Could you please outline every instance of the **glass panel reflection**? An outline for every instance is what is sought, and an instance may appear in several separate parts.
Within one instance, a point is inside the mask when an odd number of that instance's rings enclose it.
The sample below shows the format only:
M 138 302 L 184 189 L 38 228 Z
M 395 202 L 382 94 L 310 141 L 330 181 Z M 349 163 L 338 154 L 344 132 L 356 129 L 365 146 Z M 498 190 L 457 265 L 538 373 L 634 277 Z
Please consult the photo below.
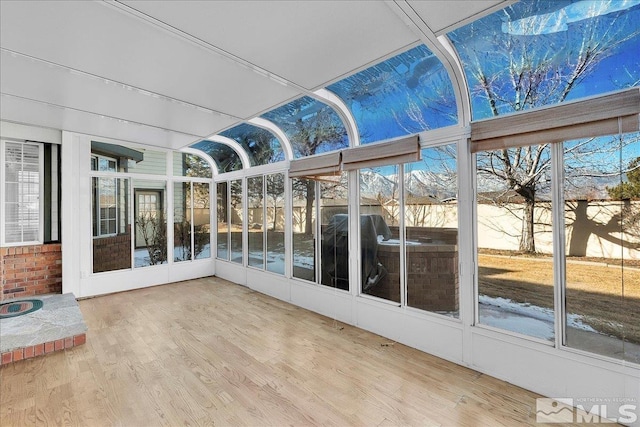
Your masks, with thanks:
M 315 241 L 316 237 L 315 222 L 315 207 L 316 181 L 305 179 L 292 179 L 293 201 L 293 216 L 292 220 L 293 242 L 293 277 L 309 281 L 315 281 Z
M 397 164 L 383 167 L 361 169 L 359 174 L 360 196 L 361 234 L 361 292 L 367 294 L 395 302 L 399 304 L 401 300 L 400 293 L 402 270 L 400 253 L 402 246 L 402 242 L 400 234 L 400 189 L 399 172 Z
M 248 230 L 248 265 L 262 269 L 264 268 L 264 193 L 263 176 L 253 177 L 247 179 L 247 200 L 248 216 L 247 220 Z
M 561 2 L 542 0 L 529 0 L 518 2 L 492 14 L 475 21 L 448 34 L 461 58 L 471 94 L 473 116 L 475 120 L 598 94 L 637 85 L 640 80 L 640 33 L 636 30 L 640 17 L 640 1 L 587 1 L 569 0 Z
M 554 340 L 554 288 L 550 182 L 548 176 L 550 165 L 550 150 L 548 145 L 539 145 L 477 153 L 477 229 L 478 251 L 478 309 L 480 323 L 550 341 Z
M 285 270 L 285 241 L 284 237 L 285 211 L 285 187 L 284 174 L 280 173 L 269 175 L 266 176 L 266 193 L 267 215 L 266 231 L 267 253 L 267 270 L 279 274 L 284 274 Z
M 192 154 L 173 152 L 173 176 L 180 176 L 191 177 L 212 178 L 212 172 L 209 163 L 200 157 Z
M 348 147 L 349 143 L 345 127 L 337 113 L 329 106 L 309 97 L 303 97 L 262 115 L 266 119 L 271 121 L 282 129 L 290 140 L 296 158 L 303 157 Z
M 190 146 L 192 148 L 198 149 L 211 157 L 214 161 L 217 167 L 219 173 L 229 172 L 242 169 L 243 165 L 241 160 L 237 153 L 232 148 L 227 145 L 220 143 L 207 140 L 204 140 Z
M 348 232 L 349 228 L 348 213 L 348 197 L 345 172 L 339 182 L 320 182 L 320 204 L 321 226 L 321 284 L 327 286 L 334 287 L 345 290 L 349 290 L 349 271 Z
M 457 110 L 454 92 L 446 70 L 438 58 L 423 44 L 385 61 L 328 86 L 328 89 L 336 93 L 348 106 L 356 121 L 362 143 L 368 143 L 451 125 L 457 123 Z
M 210 247 L 211 231 L 210 192 L 208 183 L 202 183 L 194 182 L 192 196 L 193 206 L 194 240 L 193 253 L 195 259 L 203 259 L 211 257 L 211 251 Z
M 458 226 L 456 144 L 424 149 L 421 153 L 422 161 L 405 165 L 404 190 L 406 240 L 405 245 L 406 280 L 406 302 L 408 306 L 451 316 L 458 317 L 459 302 L 458 273 Z
M 216 184 L 217 198 L 217 258 L 227 260 L 229 259 L 229 227 L 228 182 L 219 182 Z
M 157 181 L 134 180 L 134 207 L 135 229 L 134 237 L 135 247 L 135 267 L 140 267 L 163 264 L 167 263 L 167 228 L 165 206 L 166 181 Z
M 640 312 L 640 134 L 636 133 L 564 142 L 564 177 L 566 264 L 565 306 L 566 345 L 615 358 L 640 363 L 640 324 L 637 317 Z
M 243 123 L 221 133 L 221 135 L 233 139 L 241 145 L 247 153 L 251 162 L 251 166 L 262 165 L 276 162 L 284 160 L 284 154 L 279 141 L 272 133 L 267 130 L 245 123 Z
M 129 216 L 129 180 L 120 178 L 102 178 L 92 177 L 92 214 L 93 236 L 92 246 L 93 254 L 93 273 L 118 270 L 131 268 L 131 226 Z M 104 215 L 108 215 L 109 219 L 105 225 Z
M 230 240 L 230 260 L 233 262 L 242 264 L 243 260 L 243 198 L 242 179 L 230 181 L 230 204 L 229 208 Z
M 192 259 L 191 236 L 191 218 L 192 214 L 191 209 L 191 183 L 187 182 L 174 183 L 174 202 L 173 206 L 174 216 L 174 262 L 188 261 Z

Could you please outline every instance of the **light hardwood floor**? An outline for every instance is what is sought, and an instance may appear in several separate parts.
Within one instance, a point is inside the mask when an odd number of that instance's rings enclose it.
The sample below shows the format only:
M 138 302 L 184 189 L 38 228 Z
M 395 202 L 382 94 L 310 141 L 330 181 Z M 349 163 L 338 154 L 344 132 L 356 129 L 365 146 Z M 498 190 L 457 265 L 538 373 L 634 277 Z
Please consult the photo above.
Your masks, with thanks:
M 36 425 L 125 426 L 243 425 L 260 426 L 307 425 L 362 426 L 452 426 L 535 425 L 535 402 L 536 394 L 372 334 L 216 278 L 207 278 L 79 301 L 88 329 L 86 345 L 2 367 L 0 371 L 0 423 L 3 427 Z

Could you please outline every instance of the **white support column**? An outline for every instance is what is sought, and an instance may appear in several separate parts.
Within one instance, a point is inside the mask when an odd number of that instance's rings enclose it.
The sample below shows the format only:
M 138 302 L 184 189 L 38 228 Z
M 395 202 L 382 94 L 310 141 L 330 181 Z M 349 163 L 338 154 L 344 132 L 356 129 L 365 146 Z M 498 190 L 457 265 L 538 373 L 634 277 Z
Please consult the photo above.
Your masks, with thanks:
M 61 200 L 61 229 L 62 255 L 62 281 L 63 293 L 72 293 L 77 297 L 83 296 L 82 283 L 91 273 L 92 235 L 91 227 L 90 182 L 89 176 L 90 164 L 90 138 L 63 131 L 62 136 L 61 159 L 61 183 L 63 194 Z
M 459 267 L 459 316 L 463 326 L 462 357 L 464 363 L 468 365 L 472 363 L 473 350 L 472 327 L 477 322 L 476 306 L 477 296 L 476 273 L 477 260 L 476 239 L 475 170 L 474 155 L 471 154 L 468 137 L 461 137 L 457 144 L 458 200 L 458 245 Z
M 565 303 L 564 305 L 565 293 L 566 272 L 565 263 L 565 243 L 564 232 L 565 228 L 564 217 L 564 196 L 563 192 L 564 182 L 563 151 L 563 143 L 557 143 L 555 144 L 550 144 L 552 165 L 551 174 L 552 214 L 553 256 L 554 296 L 554 320 L 555 344 L 556 348 L 560 348 L 566 343 L 565 336 Z

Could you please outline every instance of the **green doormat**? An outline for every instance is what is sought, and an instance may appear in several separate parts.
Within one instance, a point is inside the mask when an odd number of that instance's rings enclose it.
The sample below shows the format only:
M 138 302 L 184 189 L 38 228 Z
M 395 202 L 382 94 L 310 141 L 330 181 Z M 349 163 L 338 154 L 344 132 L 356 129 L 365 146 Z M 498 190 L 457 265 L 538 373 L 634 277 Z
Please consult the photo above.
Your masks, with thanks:
M 0 304 L 0 319 L 10 318 L 30 313 L 38 310 L 42 308 L 43 304 L 42 300 L 34 299 L 27 300 L 22 300 L 3 303 Z

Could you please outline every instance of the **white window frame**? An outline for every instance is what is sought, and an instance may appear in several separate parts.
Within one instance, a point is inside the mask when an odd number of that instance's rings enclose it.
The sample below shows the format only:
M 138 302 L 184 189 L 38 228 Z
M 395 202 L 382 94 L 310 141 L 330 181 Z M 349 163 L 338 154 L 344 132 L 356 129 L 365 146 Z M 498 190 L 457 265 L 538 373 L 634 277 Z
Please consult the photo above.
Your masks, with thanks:
M 44 206 L 43 202 L 44 186 L 44 144 L 19 140 L 1 139 L 0 144 L 0 215 L 0 244 L 3 247 L 10 247 L 42 244 L 44 240 Z M 6 242 L 6 226 L 5 222 L 6 218 L 5 206 L 6 196 L 6 152 L 6 143 L 28 145 L 38 147 L 38 173 L 39 177 L 38 184 L 38 239 L 28 241 L 22 240 L 18 242 Z
M 99 183 L 101 179 L 110 179 L 112 178 L 100 177 L 93 177 L 98 180 L 97 190 L 95 195 L 95 199 L 93 202 L 96 213 L 96 218 L 97 224 L 96 229 L 96 233 L 92 238 L 102 238 L 115 236 L 118 234 L 119 226 L 119 203 L 117 187 L 118 183 L 116 176 L 113 179 L 116 190 L 115 199 L 115 209 L 116 213 L 115 220 L 116 227 L 115 228 L 115 233 L 101 233 L 101 227 L 102 219 L 100 205 L 100 187 Z M 118 159 L 91 153 L 91 160 L 95 159 L 97 168 L 96 170 L 92 170 L 92 172 L 117 172 L 118 168 Z M 100 160 L 115 161 L 115 171 L 99 171 L 99 164 Z

